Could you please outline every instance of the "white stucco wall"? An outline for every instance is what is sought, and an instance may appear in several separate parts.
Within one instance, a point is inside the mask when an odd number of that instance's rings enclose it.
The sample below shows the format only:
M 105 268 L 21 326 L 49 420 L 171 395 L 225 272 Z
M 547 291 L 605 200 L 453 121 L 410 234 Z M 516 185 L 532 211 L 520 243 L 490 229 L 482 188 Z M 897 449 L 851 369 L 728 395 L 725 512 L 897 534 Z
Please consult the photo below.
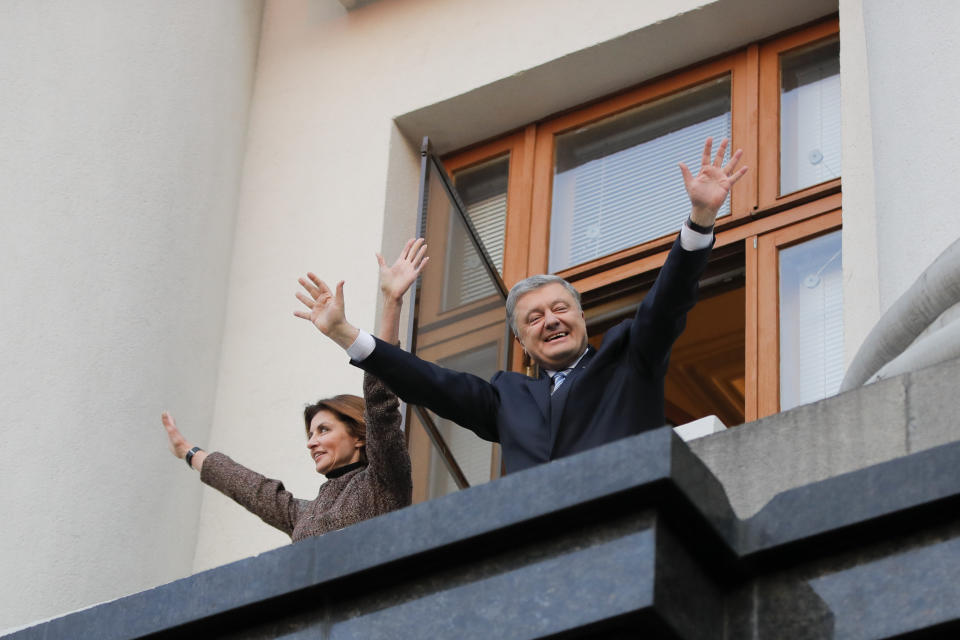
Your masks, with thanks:
M 782 5 L 761 0 L 665 0 L 656 2 L 569 0 L 380 0 L 348 14 L 336 0 L 285 0 L 267 2 L 238 220 L 214 425 L 209 444 L 268 476 L 282 478 L 295 495 L 312 498 L 320 481 L 307 457 L 300 415 L 305 403 L 327 395 L 360 392 L 361 373 L 349 366 L 343 353 L 308 324 L 293 317 L 297 277 L 310 269 L 332 282 L 345 278 L 348 318 L 370 330 L 376 324 L 376 249 L 391 257 L 414 230 L 419 137 L 429 133 L 443 151 L 469 144 L 657 75 L 698 61 L 836 11 L 836 1 L 828 0 Z M 195 570 L 210 567 L 286 543 L 287 539 L 212 490 L 205 491 Z
M 954 62 L 960 50 L 956 34 L 960 24 L 960 5 L 949 0 L 926 0 L 920 3 L 904 3 L 893 0 L 840 0 L 843 108 L 844 276 L 846 357 L 849 362 L 877 320 L 945 248 L 959 237 L 956 200 L 951 187 L 960 168 L 954 149 L 960 139 L 960 114 L 954 106 L 960 95 L 960 72 Z
M 189 471 L 168 453 L 158 413 L 170 408 L 193 436 L 205 439 L 213 413 L 225 295 L 249 100 L 255 65 L 261 10 L 259 3 L 228 0 L 38 2 L 34 0 L 7 0 L 0 5 L 0 212 L 0 345 L 0 402 L 4 463 L 0 465 L 0 630 L 153 586 L 190 573 L 201 493 Z
M 960 95 L 960 69 L 955 62 L 960 52 L 960 5 L 950 0 L 925 0 L 920 3 L 904 3 L 893 0 L 872 0 L 863 4 L 869 76 L 878 246 L 880 308 L 887 309 L 937 255 L 960 235 L 960 214 L 953 185 L 960 174 L 960 157 L 955 153 L 960 140 L 960 111 L 956 108 Z
M 847 365 L 880 316 L 877 245 L 878 233 L 873 170 L 873 139 L 871 123 L 869 70 L 861 0 L 840 0 L 840 19 L 841 49 L 840 53 L 841 73 L 843 220 L 842 238 L 844 291 L 844 354 Z

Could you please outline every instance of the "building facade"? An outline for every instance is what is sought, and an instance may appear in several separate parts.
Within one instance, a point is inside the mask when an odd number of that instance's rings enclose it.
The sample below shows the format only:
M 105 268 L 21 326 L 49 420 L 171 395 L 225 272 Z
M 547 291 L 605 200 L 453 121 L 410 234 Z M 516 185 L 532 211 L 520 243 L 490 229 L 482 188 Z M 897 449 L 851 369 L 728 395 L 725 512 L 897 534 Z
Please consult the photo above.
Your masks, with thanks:
M 501 269 L 505 284 L 547 268 L 572 277 L 597 315 L 624 307 L 655 271 L 664 231 L 581 255 L 549 235 L 553 138 L 719 81 L 729 97 L 715 115 L 745 149 L 751 170 L 717 232 L 726 275 L 734 273 L 733 306 L 743 310 L 727 333 L 742 335 L 743 367 L 723 376 L 742 379 L 742 420 L 757 420 L 787 407 L 772 382 L 782 375 L 776 283 L 769 278 L 781 250 L 835 231 L 843 268 L 833 276 L 842 298 L 842 359 L 848 363 L 877 319 L 957 235 L 952 186 L 958 81 L 955 37 L 960 11 L 948 0 L 777 2 L 731 0 L 660 2 L 549 0 L 382 0 L 358 4 L 320 0 L 263 3 L 6 3 L 0 11 L 0 78 L 4 79 L 0 208 L 4 215 L 1 333 L 7 356 L 0 370 L 8 460 L 0 474 L 4 520 L 1 630 L 141 590 L 285 544 L 286 538 L 210 490 L 168 453 L 158 413 L 170 409 L 188 438 L 283 480 L 296 495 L 312 496 L 319 480 L 307 463 L 299 415 L 304 404 L 335 393 L 358 392 L 361 378 L 338 349 L 293 315 L 297 277 L 310 270 L 331 281 L 345 279 L 349 317 L 370 330 L 377 318 L 376 251 L 390 257 L 416 232 L 421 139 L 426 135 L 455 175 L 511 153 Z M 836 63 L 838 147 L 803 151 L 808 169 L 843 159 L 839 169 L 785 186 L 781 126 L 784 63 L 807 70 L 809 52 Z M 714 467 L 741 518 L 763 505 L 764 460 L 758 455 L 737 460 L 751 484 L 730 482 Z M 800 433 L 766 441 L 778 456 L 800 441 L 812 475 L 831 472 L 829 434 L 812 446 Z M 421 499 L 447 491 L 443 480 L 431 480 L 429 443 L 411 428 L 411 447 L 419 447 Z

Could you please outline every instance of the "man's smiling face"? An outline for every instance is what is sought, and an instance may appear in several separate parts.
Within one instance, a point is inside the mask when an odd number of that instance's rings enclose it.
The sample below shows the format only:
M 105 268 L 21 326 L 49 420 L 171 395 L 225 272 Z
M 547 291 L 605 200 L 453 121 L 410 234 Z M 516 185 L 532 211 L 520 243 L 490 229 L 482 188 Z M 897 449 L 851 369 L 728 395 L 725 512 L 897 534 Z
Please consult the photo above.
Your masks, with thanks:
M 584 316 L 578 304 L 562 284 L 554 282 L 528 292 L 518 299 L 514 311 L 514 316 L 520 342 L 532 359 L 542 368 L 553 370 L 561 370 L 571 365 L 587 347 L 587 336 Z

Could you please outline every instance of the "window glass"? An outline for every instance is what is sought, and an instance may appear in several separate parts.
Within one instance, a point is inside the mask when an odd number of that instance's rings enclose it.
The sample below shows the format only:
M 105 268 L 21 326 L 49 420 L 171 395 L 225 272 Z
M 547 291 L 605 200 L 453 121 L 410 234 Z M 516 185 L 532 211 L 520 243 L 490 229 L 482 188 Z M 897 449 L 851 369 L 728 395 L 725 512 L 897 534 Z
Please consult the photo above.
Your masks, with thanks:
M 454 177 L 454 183 L 468 215 L 498 271 L 502 274 L 508 186 L 509 155 L 456 173 Z M 446 257 L 443 304 L 444 312 L 494 294 L 496 290 L 484 269 L 479 255 L 469 240 L 465 226 L 457 220 L 449 228 Z
M 837 231 L 779 251 L 780 368 L 780 409 L 784 410 L 828 397 L 838 391 L 843 376 L 842 269 L 841 246 L 841 232 Z
M 554 272 L 678 231 L 689 212 L 689 203 L 676 162 L 685 162 L 695 173 L 700 167 L 704 140 L 711 135 L 715 141 L 730 137 L 731 125 L 730 77 L 725 76 L 556 137 L 551 224 L 549 271 Z M 729 213 L 729 202 L 719 211 L 721 216 Z
M 471 486 L 485 483 L 491 479 L 491 465 L 493 454 L 493 444 L 478 437 L 471 431 L 460 427 L 451 421 L 431 414 L 443 438 Z M 488 380 L 500 369 L 499 354 L 499 345 L 495 342 L 437 361 L 441 366 L 451 369 L 468 372 Z M 438 497 L 456 491 L 457 486 L 440 457 L 435 455 L 431 457 L 429 477 L 430 498 Z
M 435 156 L 430 155 L 425 165 L 426 173 L 421 176 L 422 231 L 429 245 L 430 260 L 422 274 L 422 285 L 418 287 L 412 339 L 415 354 L 424 360 L 489 379 L 496 371 L 506 368 L 510 354 L 504 315 L 505 294 L 495 275 L 501 266 L 486 262 L 481 256 L 495 254 L 486 244 L 484 236 L 500 240 L 499 258 L 501 265 L 508 157 L 502 157 L 463 173 L 454 192 L 448 190 L 447 174 Z M 429 457 L 414 460 L 416 477 L 426 479 L 428 498 L 443 495 L 459 487 L 450 468 L 458 469 L 470 485 L 490 481 L 495 452 L 494 445 L 479 438 L 470 431 L 427 411 L 428 420 L 424 422 L 419 412 L 410 411 L 410 435 L 431 440 Z M 463 217 L 470 217 L 473 225 L 479 224 L 485 231 L 478 230 L 482 251 L 476 248 Z M 484 224 L 484 212 L 498 209 L 499 224 Z M 499 200 L 502 206 L 483 206 Z M 468 214 L 472 204 L 475 216 Z
M 785 195 L 840 176 L 841 167 L 839 41 L 835 40 L 781 55 L 780 134 L 780 194 Z

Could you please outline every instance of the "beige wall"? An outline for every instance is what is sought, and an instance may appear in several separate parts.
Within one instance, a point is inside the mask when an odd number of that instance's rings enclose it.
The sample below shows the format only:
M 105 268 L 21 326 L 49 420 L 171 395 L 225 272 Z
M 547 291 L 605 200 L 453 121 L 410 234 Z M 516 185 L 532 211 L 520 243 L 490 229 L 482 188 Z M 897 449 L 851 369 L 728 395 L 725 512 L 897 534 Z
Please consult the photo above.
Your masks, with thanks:
M 960 22 L 960 6 L 950 0 L 926 0 L 908 5 L 894 0 L 840 0 L 843 103 L 844 279 L 846 345 L 848 362 L 877 318 L 912 284 L 933 259 L 960 236 L 956 199 L 951 188 L 960 166 L 954 152 L 960 128 L 960 114 L 953 106 L 960 95 L 960 71 L 954 61 L 959 51 L 954 33 Z
M 139 590 L 188 574 L 192 565 L 200 498 L 195 477 L 167 451 L 158 413 L 170 408 L 193 437 L 205 439 L 212 418 L 233 226 L 260 21 L 260 3 L 229 0 L 37 2 L 33 0 L 7 0 L 0 5 L 0 270 L 0 398 L 3 462 L 0 467 L 0 630 Z

